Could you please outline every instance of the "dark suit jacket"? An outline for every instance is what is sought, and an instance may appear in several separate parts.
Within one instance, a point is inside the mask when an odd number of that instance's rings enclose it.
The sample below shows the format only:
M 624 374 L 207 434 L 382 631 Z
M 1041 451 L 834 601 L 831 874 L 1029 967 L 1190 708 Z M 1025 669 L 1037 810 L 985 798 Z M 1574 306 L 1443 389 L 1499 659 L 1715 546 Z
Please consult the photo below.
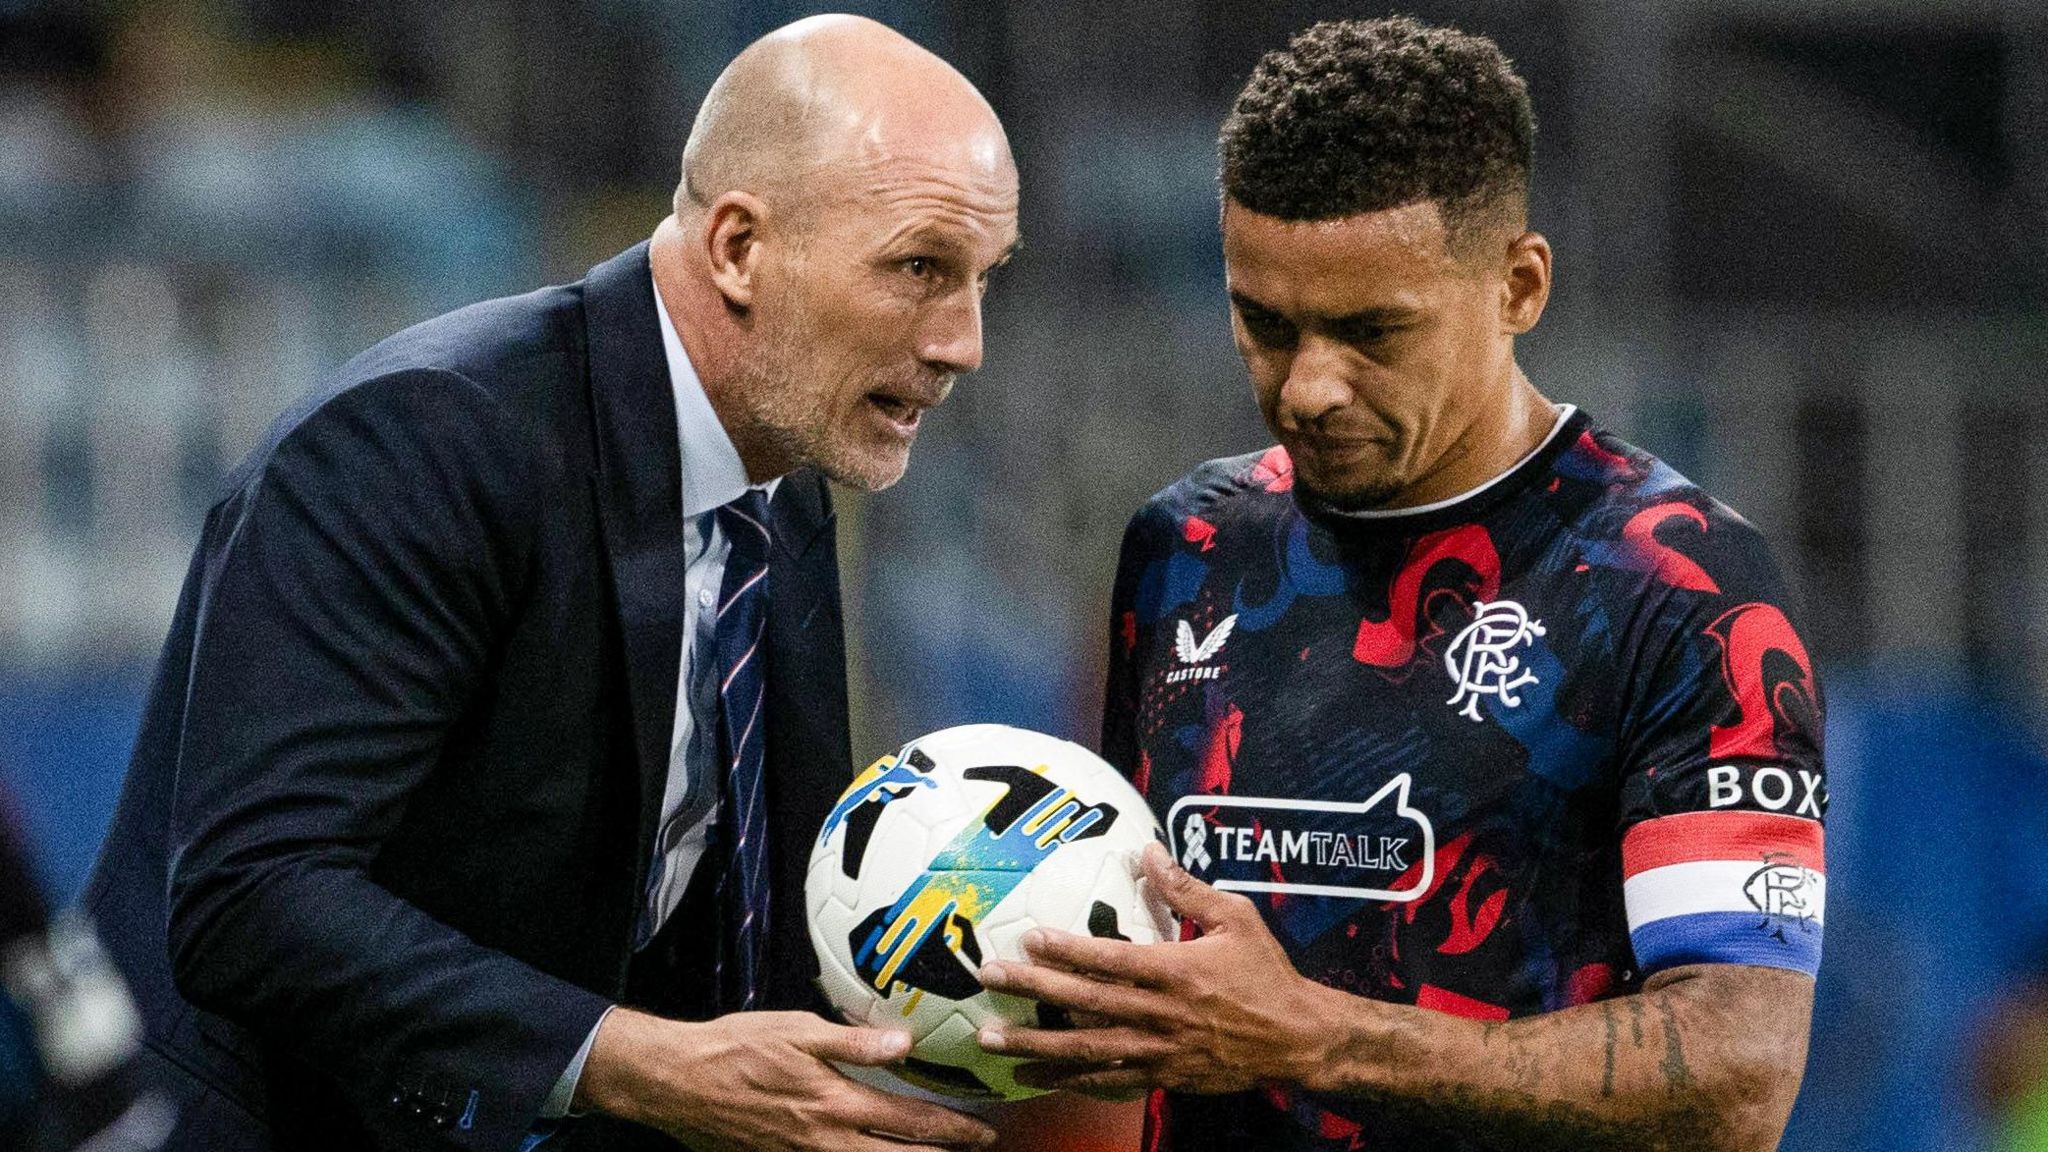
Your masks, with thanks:
M 684 563 L 676 418 L 643 244 L 594 269 L 583 282 L 472 306 L 404 331 L 350 362 L 336 383 L 283 417 L 208 515 L 146 707 L 123 796 L 85 899 L 145 1010 L 150 1048 L 186 1091 L 182 1148 L 519 1149 L 543 1099 L 608 1003 L 620 996 L 664 785 L 677 687 Z M 805 934 L 802 888 L 810 838 L 850 773 L 834 520 L 823 479 L 803 472 L 784 480 L 772 505 L 767 764 L 775 900 L 766 1007 L 811 1006 L 816 965 Z

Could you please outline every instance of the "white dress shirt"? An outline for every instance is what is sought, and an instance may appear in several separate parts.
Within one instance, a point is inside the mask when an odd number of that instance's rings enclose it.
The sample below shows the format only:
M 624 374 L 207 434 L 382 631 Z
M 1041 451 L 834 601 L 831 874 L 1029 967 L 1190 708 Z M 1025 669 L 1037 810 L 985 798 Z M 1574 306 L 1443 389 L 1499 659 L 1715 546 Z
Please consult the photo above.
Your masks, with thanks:
M 711 405 L 657 289 L 655 298 L 676 408 L 681 458 L 681 503 L 685 553 L 684 612 L 677 692 L 669 767 L 654 847 L 661 880 L 655 891 L 649 931 L 656 931 L 679 903 L 703 852 L 722 784 L 717 771 L 718 710 L 715 675 L 700 674 L 715 657 L 716 605 L 731 548 L 717 524 L 716 509 L 739 498 L 749 488 L 745 467 Z M 755 486 L 772 498 L 779 478 Z
M 715 660 L 716 605 L 731 545 L 717 526 L 716 509 L 739 498 L 750 487 L 744 465 L 712 407 L 655 284 L 653 290 L 676 411 L 681 463 L 681 501 L 684 542 L 683 628 L 669 762 L 651 866 L 661 877 L 643 911 L 651 936 L 677 907 L 703 854 L 720 795 L 716 677 L 703 666 Z M 596 1034 L 594 1028 L 542 1106 L 541 1117 L 552 1120 L 566 1114 Z M 780 478 L 776 478 L 755 486 L 772 498 Z

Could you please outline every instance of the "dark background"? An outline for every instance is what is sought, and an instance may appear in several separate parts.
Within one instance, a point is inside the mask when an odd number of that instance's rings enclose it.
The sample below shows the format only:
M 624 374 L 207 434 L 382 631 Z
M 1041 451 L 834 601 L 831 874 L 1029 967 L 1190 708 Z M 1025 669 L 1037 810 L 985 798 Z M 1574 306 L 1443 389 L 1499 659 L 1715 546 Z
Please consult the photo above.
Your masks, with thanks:
M 2035 740 L 2048 698 L 2048 401 L 2038 367 L 2048 322 L 2048 6 L 2021 0 L 1468 1 L 1404 7 L 1497 38 L 1528 77 L 1541 125 L 1534 219 L 1558 251 L 1553 306 L 1520 355 L 1541 390 L 1581 406 L 1709 487 L 1768 532 L 1797 591 L 1830 695 L 1830 925 L 1811 1068 L 1788 1150 L 2004 1148 L 1973 1091 L 1973 1037 L 2048 934 L 2048 775 Z M 146 677 L 203 513 L 222 477 L 284 405 L 345 357 L 412 320 L 488 296 L 567 278 L 648 233 L 663 212 L 695 103 L 726 60 L 756 35 L 816 7 L 678 0 L 0 2 L 0 771 L 60 902 L 76 893 L 110 812 Z M 1257 55 L 1315 19 L 1383 11 L 1328 3 L 959 4 L 900 1 L 849 5 L 913 35 L 975 79 L 1007 122 L 1023 174 L 1024 251 L 989 302 L 988 363 L 927 426 L 907 481 L 882 496 L 843 500 L 859 751 L 870 756 L 922 731 L 967 720 L 1004 720 L 1090 740 L 1097 719 L 1107 585 L 1127 514 L 1194 462 L 1266 443 L 1228 336 L 1215 224 L 1213 133 Z

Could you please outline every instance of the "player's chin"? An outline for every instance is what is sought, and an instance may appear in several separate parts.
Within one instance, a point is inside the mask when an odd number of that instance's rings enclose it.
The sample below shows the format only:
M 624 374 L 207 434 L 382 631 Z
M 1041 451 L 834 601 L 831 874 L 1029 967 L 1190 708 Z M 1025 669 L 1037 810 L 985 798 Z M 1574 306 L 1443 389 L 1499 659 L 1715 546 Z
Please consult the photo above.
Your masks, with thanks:
M 1332 439 L 1304 436 L 1284 439 L 1294 468 L 1296 485 L 1325 505 L 1344 510 L 1374 510 L 1397 497 L 1402 487 L 1387 445 L 1376 439 Z
M 1321 474 L 1311 468 L 1304 468 L 1298 460 L 1296 466 L 1296 484 L 1323 505 L 1342 511 L 1372 511 L 1385 509 L 1401 493 L 1402 486 L 1386 477 L 1384 473 L 1364 476 L 1355 473 Z

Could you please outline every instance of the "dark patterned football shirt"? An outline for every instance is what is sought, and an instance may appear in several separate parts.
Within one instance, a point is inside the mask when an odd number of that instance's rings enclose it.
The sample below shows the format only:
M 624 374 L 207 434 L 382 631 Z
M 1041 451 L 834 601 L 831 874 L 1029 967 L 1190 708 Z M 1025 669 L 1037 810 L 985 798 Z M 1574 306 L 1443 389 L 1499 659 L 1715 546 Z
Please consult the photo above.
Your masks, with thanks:
M 1709 961 L 1816 970 L 1823 917 L 1821 698 L 1805 648 L 1786 615 L 1778 575 L 1756 530 L 1664 464 L 1568 411 L 1543 445 L 1497 481 L 1445 504 L 1393 513 L 1340 514 L 1297 492 L 1284 449 L 1207 463 L 1151 500 L 1129 525 L 1116 584 L 1104 756 L 1129 774 L 1159 815 L 1176 858 L 1204 881 L 1251 896 L 1303 975 L 1362 996 L 1492 1021 L 1527 1016 L 1634 991 L 1657 969 Z M 1461 1148 L 1447 1135 L 1399 1127 L 1361 1102 L 1276 1089 L 1233 1096 L 1154 1095 L 1146 1144 L 1159 1150 Z

